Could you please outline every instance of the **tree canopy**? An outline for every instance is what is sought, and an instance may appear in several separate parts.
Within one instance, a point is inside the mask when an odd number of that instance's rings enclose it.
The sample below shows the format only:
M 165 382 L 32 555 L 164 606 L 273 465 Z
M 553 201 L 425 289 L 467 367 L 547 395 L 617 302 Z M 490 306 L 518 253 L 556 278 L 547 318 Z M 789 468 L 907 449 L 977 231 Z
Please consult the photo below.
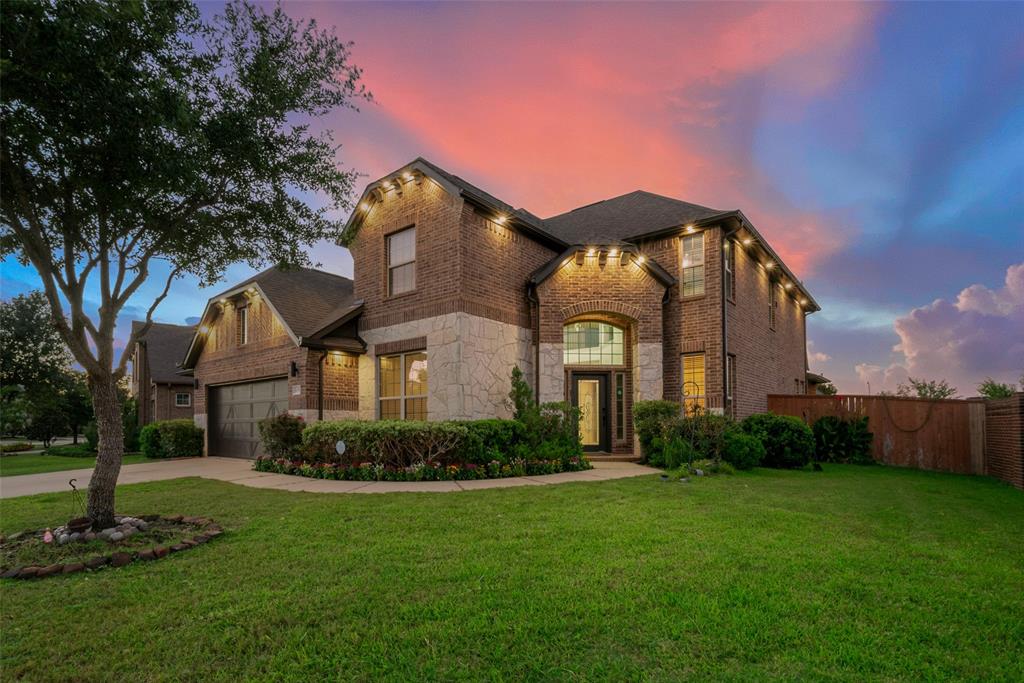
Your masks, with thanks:
M 45 388 L 56 389 L 70 371 L 72 358 L 54 323 L 50 306 L 44 294 L 38 290 L 25 294 L 18 295 L 5 302 L 0 302 L 0 385 L 10 387 L 19 385 L 28 392 Z

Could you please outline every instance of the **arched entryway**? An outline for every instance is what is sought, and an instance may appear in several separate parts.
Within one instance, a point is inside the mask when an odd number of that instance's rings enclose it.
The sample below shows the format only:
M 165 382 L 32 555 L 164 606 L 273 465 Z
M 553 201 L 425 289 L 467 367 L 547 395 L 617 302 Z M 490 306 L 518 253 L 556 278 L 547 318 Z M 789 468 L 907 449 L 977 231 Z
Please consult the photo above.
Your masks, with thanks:
M 631 421 L 633 376 L 633 361 L 635 354 L 634 322 L 624 316 L 606 313 L 591 313 L 574 317 L 564 323 L 562 347 L 567 399 L 581 410 L 580 434 L 584 450 L 591 452 L 633 452 Z

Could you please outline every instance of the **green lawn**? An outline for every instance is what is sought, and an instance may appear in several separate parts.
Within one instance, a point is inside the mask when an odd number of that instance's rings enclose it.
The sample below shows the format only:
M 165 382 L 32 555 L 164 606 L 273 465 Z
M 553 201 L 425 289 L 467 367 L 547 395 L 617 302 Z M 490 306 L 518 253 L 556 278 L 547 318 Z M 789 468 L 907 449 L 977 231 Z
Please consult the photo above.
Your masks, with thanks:
M 35 680 L 678 680 L 682 678 L 744 680 L 1024 679 L 1024 493 L 990 480 L 874 467 L 826 466 L 825 473 L 764 471 L 666 484 L 652 476 L 620 481 L 444 494 L 324 495 L 262 490 L 195 478 L 119 488 L 119 510 L 130 514 L 179 513 L 212 516 L 226 526 L 227 534 L 193 551 L 124 569 L 27 582 L 4 581 L 0 593 L 4 678 Z M 54 524 L 68 515 L 67 494 L 0 501 L 3 532 Z
M 13 476 L 67 470 L 92 468 L 95 463 L 95 457 L 71 457 L 59 455 L 25 454 L 14 454 L 0 457 L 0 477 Z M 140 454 L 126 454 L 123 459 L 123 464 L 135 464 L 148 461 Z

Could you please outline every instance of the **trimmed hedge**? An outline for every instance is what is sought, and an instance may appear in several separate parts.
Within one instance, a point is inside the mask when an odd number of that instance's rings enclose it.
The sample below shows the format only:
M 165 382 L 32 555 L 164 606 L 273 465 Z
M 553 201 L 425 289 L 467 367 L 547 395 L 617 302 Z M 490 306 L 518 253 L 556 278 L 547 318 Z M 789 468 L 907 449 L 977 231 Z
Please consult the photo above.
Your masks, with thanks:
M 815 448 L 813 432 L 801 419 L 791 416 L 764 413 L 751 415 L 741 422 L 743 431 L 759 439 L 764 447 L 765 451 L 764 465 L 768 467 L 783 468 L 798 468 L 806 466 L 811 462 Z
M 272 457 L 278 458 L 292 456 L 298 452 L 302 443 L 302 434 L 305 427 L 305 422 L 301 416 L 295 416 L 288 413 L 283 413 L 276 416 L 265 418 L 259 421 L 258 426 L 262 444 L 266 452 Z
M 564 459 L 544 460 L 539 459 L 531 460 L 514 459 L 504 463 L 495 460 L 485 464 L 468 463 L 432 464 L 420 463 L 406 467 L 396 467 L 370 463 L 346 464 L 335 462 L 292 461 L 287 459 L 262 458 L 256 459 L 254 470 L 334 480 L 381 481 L 435 481 L 484 479 L 539 475 L 591 469 L 590 463 L 583 457 L 574 457 Z
M 820 462 L 839 462 L 861 464 L 873 464 L 872 446 L 873 436 L 868 427 L 868 417 L 862 417 L 844 420 L 834 416 L 825 416 L 818 419 L 812 427 L 815 443 L 815 457 Z
M 187 419 L 179 419 L 150 423 L 142 428 L 139 439 L 141 453 L 148 458 L 163 458 L 194 457 L 203 454 L 204 430 L 195 426 L 194 421 Z

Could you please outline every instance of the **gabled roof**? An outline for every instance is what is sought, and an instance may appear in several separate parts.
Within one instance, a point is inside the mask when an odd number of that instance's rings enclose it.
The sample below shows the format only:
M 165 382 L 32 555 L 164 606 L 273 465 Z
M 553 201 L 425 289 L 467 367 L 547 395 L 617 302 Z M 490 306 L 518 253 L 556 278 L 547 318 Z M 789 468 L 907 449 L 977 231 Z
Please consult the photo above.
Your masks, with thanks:
M 144 347 L 148 365 L 151 382 L 180 384 L 191 383 L 189 379 L 179 374 L 178 362 L 184 357 L 194 335 L 195 327 L 154 322 L 138 341 Z M 132 333 L 134 334 L 146 324 L 141 321 L 132 321 Z
M 590 204 L 544 220 L 544 225 L 549 231 L 570 244 L 605 244 L 656 231 L 680 227 L 685 224 L 707 219 L 727 212 L 698 205 L 644 191 L 638 190 L 627 194 Z
M 375 197 L 398 188 L 404 183 L 413 182 L 425 176 L 436 182 L 452 196 L 459 196 L 510 226 L 525 232 L 548 246 L 558 249 L 566 247 L 567 243 L 547 230 L 542 220 L 530 212 L 512 206 L 456 175 L 452 174 L 421 157 L 367 185 L 342 231 L 340 243 L 345 246 L 353 239 L 364 217 L 372 206 Z
M 359 352 L 366 349 L 361 340 L 351 337 L 329 335 L 362 311 L 363 301 L 355 299 L 353 282 L 349 278 L 310 268 L 283 269 L 274 266 L 209 299 L 200 321 L 200 327 L 212 319 L 219 301 L 253 289 L 259 293 L 282 322 L 289 335 L 297 345 L 306 346 L 313 341 L 318 348 L 325 346 Z M 182 368 L 192 368 L 197 358 L 203 336 L 198 327 L 186 354 Z

